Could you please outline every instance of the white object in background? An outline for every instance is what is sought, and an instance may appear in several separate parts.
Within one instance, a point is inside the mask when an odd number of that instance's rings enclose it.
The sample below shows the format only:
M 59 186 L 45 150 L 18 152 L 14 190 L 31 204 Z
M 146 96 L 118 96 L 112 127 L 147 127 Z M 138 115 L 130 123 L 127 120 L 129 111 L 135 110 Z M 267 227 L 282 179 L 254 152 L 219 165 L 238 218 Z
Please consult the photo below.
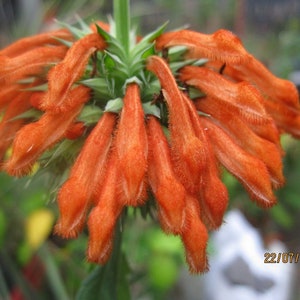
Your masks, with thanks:
M 284 244 L 279 241 L 274 242 L 269 249 L 265 249 L 261 237 L 256 229 L 250 225 L 241 212 L 237 210 L 232 210 L 225 216 L 225 224 L 222 225 L 221 229 L 212 235 L 211 239 L 215 253 L 210 255 L 210 271 L 203 277 L 204 283 L 204 297 L 198 299 L 213 300 L 222 300 L 226 299 L 235 300 L 290 300 L 292 287 L 294 269 L 296 265 L 295 263 L 283 263 L 280 259 L 280 263 L 265 263 L 265 253 L 286 253 L 287 250 Z

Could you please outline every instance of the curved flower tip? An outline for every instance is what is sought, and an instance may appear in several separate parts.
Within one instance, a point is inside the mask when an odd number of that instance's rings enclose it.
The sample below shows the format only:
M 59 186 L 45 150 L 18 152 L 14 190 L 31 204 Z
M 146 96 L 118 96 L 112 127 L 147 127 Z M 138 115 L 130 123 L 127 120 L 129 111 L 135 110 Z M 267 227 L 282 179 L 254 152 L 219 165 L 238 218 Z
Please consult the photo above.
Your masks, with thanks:
M 242 183 L 252 199 L 257 202 L 260 206 L 265 207 L 273 206 L 276 202 L 276 198 L 272 191 L 271 178 L 266 166 L 262 161 L 248 153 L 236 144 L 234 140 L 230 138 L 226 132 L 212 122 L 205 118 L 202 119 L 209 132 L 209 137 L 213 146 L 216 156 L 221 163 L 223 165 Z M 232 156 L 233 152 L 235 156 Z
M 172 166 L 170 149 L 159 122 L 154 116 L 149 116 L 147 124 L 149 149 L 148 164 L 148 176 L 149 184 L 155 196 L 158 203 L 159 219 L 164 231 L 175 234 L 181 233 L 185 215 L 185 203 L 186 193 L 185 189 L 177 179 Z
M 89 238 L 89 242 L 87 254 L 88 260 L 102 264 L 106 262 L 111 254 L 115 227 L 118 218 L 122 211 L 124 204 L 124 197 L 121 193 L 118 176 L 119 170 L 119 163 L 115 155 L 115 150 L 111 156 L 108 165 L 105 181 L 96 207 L 91 212 L 88 220 Z
M 196 135 L 191 122 L 187 106 L 168 65 L 163 59 L 157 56 L 152 56 L 148 58 L 147 65 L 147 69 L 154 73 L 158 78 L 162 87 L 162 91 L 165 99 L 168 105 L 169 115 L 169 124 L 171 148 L 175 171 L 181 182 L 190 193 L 194 194 L 198 192 L 199 186 L 200 175 L 204 165 L 206 164 L 205 159 L 205 150 L 202 143 Z
M 269 71 L 261 62 L 251 55 L 249 63 L 240 65 L 230 65 L 224 69 L 224 74 L 229 76 L 236 80 L 243 81 L 248 81 L 254 84 L 261 92 L 267 99 L 272 99 L 284 103 L 289 106 L 294 108 L 299 109 L 300 106 L 299 101 L 299 94 L 295 85 L 295 84 L 290 81 L 283 79 L 279 78 Z
M 49 45 L 61 45 L 61 43 L 58 39 L 68 40 L 69 41 L 73 40 L 72 34 L 67 30 L 63 29 L 59 29 L 59 30 L 43 33 L 29 37 L 23 38 L 13 43 L 0 51 L 0 55 L 11 57 L 15 57 L 38 47 Z
M 107 206 L 105 210 L 105 208 L 97 206 L 93 210 L 90 214 L 88 223 L 89 231 L 89 241 L 87 253 L 87 257 L 89 261 L 94 262 L 100 264 L 105 264 L 109 258 L 111 254 L 113 246 L 113 241 L 114 233 L 116 222 L 116 216 L 111 214 L 110 210 Z
M 33 74 L 37 74 L 42 73 L 46 66 L 50 65 L 50 64 L 59 62 L 65 55 L 68 47 L 62 46 L 58 46 L 56 47 L 42 47 L 31 50 L 20 55 L 16 57 L 11 58 L 6 56 L 0 56 L 0 84 L 3 85 L 13 84 L 19 80 L 32 76 Z
M 83 122 L 77 122 L 73 124 L 67 131 L 65 135 L 65 136 L 67 139 L 74 140 L 78 138 L 83 135 L 86 128 L 86 127 Z
M 67 110 L 70 99 L 70 90 L 74 82 L 82 76 L 85 70 L 88 60 L 92 53 L 98 50 L 103 50 L 106 46 L 104 39 L 97 33 L 92 33 L 87 35 L 74 43 L 66 54 L 63 60 L 49 71 L 48 76 L 48 91 L 45 96 L 42 106 L 44 110 L 63 111 Z
M 197 197 L 200 201 L 201 207 L 201 217 L 208 228 L 216 229 L 222 224 L 223 216 L 226 210 L 228 202 L 228 193 L 226 188 L 220 178 L 220 174 L 215 156 L 207 135 L 207 133 L 204 127 L 192 101 L 182 92 L 182 96 L 187 106 L 191 122 L 196 135 L 202 143 L 203 147 L 202 159 L 206 162 L 203 167 L 198 184 L 200 188 Z
M 60 214 L 60 217 L 55 227 L 55 233 L 60 235 L 65 238 L 73 238 L 77 237 L 78 233 L 82 230 L 85 222 L 86 213 L 88 208 L 88 188 L 73 178 L 71 178 L 66 182 L 60 190 L 58 196 L 58 202 Z
M 75 118 L 81 110 L 82 104 L 76 108 L 64 114 L 55 114 L 45 113 L 37 122 L 26 125 L 18 132 L 14 140 L 12 152 L 12 156 L 10 158 L 4 165 L 4 169 L 10 174 L 14 176 L 22 176 L 28 174 L 31 170 L 33 165 L 41 154 L 56 143 L 63 137 Z
M 197 108 L 203 112 L 211 116 L 210 120 L 221 127 L 225 132 L 229 133 L 236 143 L 250 154 L 260 159 L 267 166 L 274 187 L 279 187 L 283 185 L 284 181 L 282 161 L 282 152 L 281 147 L 277 145 L 278 141 L 274 143 L 257 135 L 248 125 L 244 120 L 237 115 L 228 107 L 223 105 L 214 98 L 210 98 L 208 99 L 204 98 L 197 102 Z
M 168 32 L 163 34 L 156 39 L 156 49 L 160 50 L 174 46 L 187 46 L 189 50 L 189 56 L 195 58 L 207 58 L 224 62 L 225 63 L 236 63 L 247 62 L 250 58 L 248 53 L 243 46 L 239 38 L 231 32 L 223 29 L 221 29 L 212 34 L 204 34 L 188 30 L 181 30 L 173 32 Z
M 222 106 L 227 106 L 234 110 L 242 117 L 246 119 L 249 123 L 256 124 L 265 124 L 270 120 L 270 116 L 266 112 L 264 105 L 264 99 L 260 93 L 248 82 L 235 83 L 221 75 L 205 67 L 188 66 L 183 68 L 180 73 L 180 79 L 184 82 L 199 89 L 210 97 L 218 99 L 222 102 Z M 219 82 L 216 86 L 215 82 Z
M 186 256 L 186 260 L 189 266 L 190 273 L 202 273 L 208 271 L 208 262 L 206 253 L 206 249 L 208 240 L 208 233 L 206 228 L 202 222 L 200 218 L 200 208 L 198 203 L 196 199 L 192 197 L 188 197 L 186 204 L 187 205 L 186 212 L 186 218 L 185 223 L 184 230 L 181 237 L 185 248 Z
M 10 146 L 18 131 L 24 124 L 25 120 L 21 118 L 16 118 L 21 114 L 27 111 L 30 107 L 30 102 L 31 92 L 22 92 L 24 93 L 19 93 L 16 97 L 11 100 L 11 102 L 6 109 L 4 114 L 0 123 L 0 162 L 1 162 L 6 152 Z
M 147 167 L 147 158 L 148 154 L 147 135 L 145 126 L 144 113 L 140 98 L 139 86 L 136 84 L 129 84 L 126 89 L 126 92 L 123 100 L 124 104 L 120 115 L 120 119 L 117 128 L 115 144 L 116 156 L 120 163 L 120 177 L 122 178 L 121 183 L 123 189 L 127 204 L 135 206 L 143 203 L 146 195 L 145 190 L 145 178 Z
M 71 170 L 69 179 L 64 183 L 58 194 L 58 202 L 60 214 L 60 218 L 56 227 L 56 232 L 65 237 L 75 237 L 81 230 L 84 224 L 87 209 L 91 206 L 97 193 L 98 185 L 103 181 L 111 143 L 112 135 L 116 121 L 116 115 L 112 113 L 105 113 L 103 115 L 85 142 L 82 149 Z

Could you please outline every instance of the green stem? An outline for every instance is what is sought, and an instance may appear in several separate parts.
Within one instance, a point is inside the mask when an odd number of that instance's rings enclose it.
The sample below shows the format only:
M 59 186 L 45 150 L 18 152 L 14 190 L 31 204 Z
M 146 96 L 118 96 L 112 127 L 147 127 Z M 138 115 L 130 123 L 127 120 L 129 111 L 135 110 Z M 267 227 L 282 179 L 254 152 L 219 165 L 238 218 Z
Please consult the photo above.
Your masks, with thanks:
M 47 245 L 43 245 L 39 250 L 39 254 L 43 261 L 45 265 L 46 271 L 47 276 L 53 292 L 55 295 L 57 299 L 66 300 L 70 299 L 65 289 L 64 284 L 62 280 L 58 270 L 55 262 L 52 256 L 47 247 Z
M 130 0 L 114 0 L 113 3 L 113 10 L 114 18 L 116 29 L 116 38 L 120 41 L 124 48 L 126 54 L 129 54 L 130 46 Z

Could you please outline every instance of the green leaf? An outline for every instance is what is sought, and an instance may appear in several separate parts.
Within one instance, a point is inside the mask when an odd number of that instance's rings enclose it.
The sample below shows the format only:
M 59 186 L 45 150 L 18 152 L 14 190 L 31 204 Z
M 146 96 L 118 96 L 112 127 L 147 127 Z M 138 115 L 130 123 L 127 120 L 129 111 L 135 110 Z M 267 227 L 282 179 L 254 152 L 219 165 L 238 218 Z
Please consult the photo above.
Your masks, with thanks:
M 145 114 L 150 114 L 155 116 L 159 118 L 160 118 L 160 110 L 156 105 L 152 104 L 150 103 L 152 102 L 147 102 L 142 104 Z
M 138 45 L 140 45 L 151 42 L 161 35 L 164 31 L 168 23 L 168 21 L 166 22 L 155 30 L 149 33 L 149 34 L 142 38 Z
M 22 89 L 25 91 L 46 91 L 48 88 L 48 84 L 46 83 L 44 84 L 28 88 Z
M 75 15 L 76 19 L 77 19 L 78 23 L 80 26 L 82 31 L 88 34 L 91 33 L 92 33 L 92 31 L 89 25 L 85 22 L 83 20 L 79 15 Z
M 84 31 L 79 29 L 74 26 L 68 24 L 60 21 L 57 21 L 57 23 L 63 27 L 67 28 L 72 34 L 75 38 L 79 39 L 85 36 L 87 34 Z
M 78 121 L 80 121 L 84 122 L 86 126 L 88 126 L 97 123 L 101 117 L 103 113 L 103 112 L 98 106 L 90 105 L 86 105 L 82 110 L 78 118 Z
M 53 37 L 54 39 L 60 42 L 64 45 L 68 47 L 69 48 L 72 46 L 73 42 L 65 40 L 61 38 L 55 37 Z
M 109 96 L 110 94 L 108 87 L 107 80 L 103 78 L 91 78 L 87 79 L 80 81 L 80 83 L 92 89 L 97 92 L 98 95 L 103 97 L 105 98 Z
M 123 100 L 121 98 L 117 98 L 115 99 L 109 100 L 106 105 L 105 110 L 106 111 L 118 113 L 122 108 L 123 106 Z
M 29 118 L 38 119 L 42 114 L 42 112 L 37 110 L 33 108 L 25 112 L 14 117 L 15 118 L 10 119 L 10 121 L 14 121 L 20 119 L 25 119 Z

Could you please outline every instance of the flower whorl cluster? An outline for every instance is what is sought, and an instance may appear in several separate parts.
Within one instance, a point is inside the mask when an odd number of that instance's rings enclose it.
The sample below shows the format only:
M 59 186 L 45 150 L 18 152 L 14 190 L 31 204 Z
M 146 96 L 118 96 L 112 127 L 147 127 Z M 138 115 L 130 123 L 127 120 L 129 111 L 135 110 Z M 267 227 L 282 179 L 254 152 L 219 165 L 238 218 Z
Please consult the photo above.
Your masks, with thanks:
M 163 33 L 161 28 L 143 39 L 136 38 L 129 54 L 124 53 L 121 45 L 110 33 L 106 23 L 78 29 L 61 30 L 23 39 L 0 51 L 0 108 L 3 114 L 0 124 L 0 156 L 3 170 L 14 176 L 22 176 L 30 173 L 34 164 L 39 160 L 41 167 L 49 167 L 57 157 L 64 158 L 65 152 L 71 151 L 76 159 L 65 159 L 70 171 L 68 177 L 61 186 L 57 196 L 60 214 L 55 231 L 63 237 L 74 238 L 85 227 L 86 219 L 89 231 L 88 260 L 100 263 L 106 262 L 112 252 L 114 232 L 117 220 L 126 206 L 142 206 L 151 194 L 155 197 L 160 225 L 165 232 L 181 236 L 191 272 L 202 272 L 208 269 L 206 254 L 208 230 L 217 228 L 221 225 L 228 201 L 227 189 L 221 179 L 220 167 L 223 166 L 237 178 L 248 192 L 251 198 L 263 207 L 269 207 L 277 202 L 273 190 L 283 185 L 282 162 L 283 151 L 278 140 L 283 131 L 300 138 L 300 116 L 298 92 L 291 82 L 275 77 L 257 60 L 245 50 L 238 38 L 228 31 L 220 30 L 211 35 L 185 30 Z M 67 141 L 81 150 L 73 151 Z M 6 153 L 12 147 L 10 156 Z

